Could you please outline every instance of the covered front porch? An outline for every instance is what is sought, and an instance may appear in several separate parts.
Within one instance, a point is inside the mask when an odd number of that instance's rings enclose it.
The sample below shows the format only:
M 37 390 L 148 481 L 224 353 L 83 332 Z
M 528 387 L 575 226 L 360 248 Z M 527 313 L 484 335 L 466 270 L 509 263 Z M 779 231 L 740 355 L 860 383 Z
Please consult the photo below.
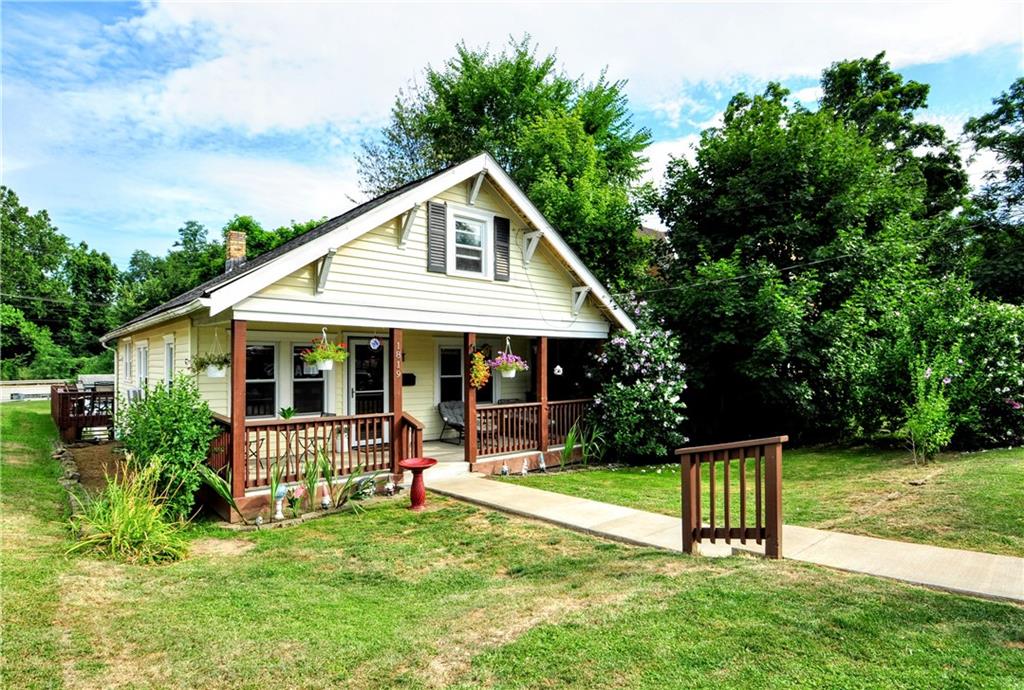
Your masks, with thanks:
M 279 473 L 283 482 L 300 482 L 308 472 L 322 472 L 321 461 L 326 458 L 335 476 L 382 471 L 400 478 L 399 462 L 406 457 L 433 457 L 444 463 L 460 463 L 470 471 L 497 472 L 504 463 L 517 472 L 525 461 L 536 467 L 542 452 L 550 465 L 556 464 L 569 429 L 585 414 L 593 400 L 579 395 L 582 377 L 580 343 L 552 346 L 547 336 L 515 336 L 514 343 L 531 367 L 516 380 L 492 378 L 486 387 L 473 388 L 468 375 L 471 354 L 481 347 L 504 346 L 505 337 L 472 333 L 453 334 L 392 328 L 378 332 L 335 327 L 329 337 L 349 345 L 349 361 L 328 372 L 312 372 L 296 359 L 299 346 L 320 328 L 275 325 L 232 319 L 226 329 L 233 364 L 228 377 L 220 380 L 227 390 L 226 413 L 216 417 L 223 430 L 211 452 L 210 465 L 230 475 L 234 498 L 266 502 L 272 475 Z M 437 411 L 442 402 L 459 407 L 462 428 L 452 428 Z M 217 381 L 200 378 L 200 385 L 215 400 Z M 560 353 L 558 365 L 551 363 L 551 349 Z M 554 385 L 549 374 L 554 368 L 561 375 Z M 205 330 L 224 329 L 223 325 L 211 324 Z M 295 416 L 284 418 L 284 406 Z M 200 330 L 199 340 L 210 339 Z

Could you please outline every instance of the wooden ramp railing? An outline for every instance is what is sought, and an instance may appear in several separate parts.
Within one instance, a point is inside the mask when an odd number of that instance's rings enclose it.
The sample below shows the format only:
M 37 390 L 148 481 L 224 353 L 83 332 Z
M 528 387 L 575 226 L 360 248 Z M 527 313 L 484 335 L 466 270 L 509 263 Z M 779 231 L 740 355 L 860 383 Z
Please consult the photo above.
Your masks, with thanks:
M 713 544 L 719 538 L 730 544 L 734 538 L 745 544 L 748 539 L 764 545 L 767 558 L 780 558 L 782 553 L 782 444 L 788 441 L 787 435 L 722 444 L 689 447 L 676 450 L 676 455 L 680 456 L 682 475 L 682 523 L 684 552 L 693 553 L 695 545 L 706 539 Z M 753 511 L 749 510 L 749 499 L 752 492 L 754 501 Z M 703 474 L 704 465 L 707 469 L 706 489 Z M 720 510 L 716 495 L 722 496 Z M 705 504 L 707 508 L 706 514 L 702 509 Z
M 78 390 L 76 386 L 70 389 L 65 384 L 51 386 L 51 416 L 64 441 L 77 441 L 85 428 L 104 428 L 109 439 L 113 436 L 115 396 L 113 390 Z

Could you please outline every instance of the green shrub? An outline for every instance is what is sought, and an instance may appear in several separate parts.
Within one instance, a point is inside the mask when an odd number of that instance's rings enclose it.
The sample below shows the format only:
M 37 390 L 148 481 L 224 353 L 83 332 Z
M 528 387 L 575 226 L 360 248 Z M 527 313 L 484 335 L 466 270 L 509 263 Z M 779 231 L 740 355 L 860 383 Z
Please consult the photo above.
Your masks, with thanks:
M 590 373 L 600 381 L 600 390 L 594 401 L 597 425 L 604 430 L 603 446 L 620 460 L 647 460 L 664 457 L 686 440 L 682 432 L 685 404 L 681 399 L 686 387 L 684 379 L 685 366 L 678 362 L 679 343 L 676 336 L 651 320 L 645 311 L 645 303 L 641 302 L 633 311 L 639 328 L 635 333 L 619 333 L 608 341 L 597 356 L 595 371 Z
M 198 467 L 206 461 L 210 443 L 218 435 L 209 406 L 200 396 L 193 380 L 183 377 L 168 384 L 160 383 L 146 391 L 145 397 L 133 403 L 119 402 L 117 426 L 126 449 L 141 467 L 146 467 L 156 456 L 161 458 L 158 491 L 166 497 L 166 510 L 170 518 L 187 519 L 194 502 L 194 495 L 203 481 Z
M 957 363 L 961 361 L 958 347 L 951 354 L 938 356 L 929 361 L 926 354 L 916 358 L 912 372 L 914 391 L 905 413 L 906 419 L 904 432 L 913 453 L 915 462 L 922 460 L 927 463 L 953 439 L 954 428 L 947 391 L 957 375 Z
M 133 564 L 148 564 L 175 561 L 187 554 L 187 541 L 182 534 L 183 524 L 168 517 L 166 496 L 157 489 L 160 483 L 162 464 L 159 458 L 151 458 L 146 466 L 140 467 L 132 463 L 121 478 L 107 476 L 107 483 L 101 494 L 94 499 L 83 502 L 76 498 L 82 511 L 71 519 L 78 536 L 68 552 L 93 552 L 106 557 Z

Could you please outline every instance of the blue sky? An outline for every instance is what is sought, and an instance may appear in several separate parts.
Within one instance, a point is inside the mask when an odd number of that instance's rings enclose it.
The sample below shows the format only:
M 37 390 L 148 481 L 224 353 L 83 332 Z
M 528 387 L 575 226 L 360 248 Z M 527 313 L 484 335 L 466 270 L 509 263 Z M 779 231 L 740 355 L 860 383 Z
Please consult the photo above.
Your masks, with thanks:
M 636 123 L 652 130 L 651 178 L 657 180 L 670 155 L 684 155 L 702 128 L 714 124 L 730 96 L 738 90 L 760 90 L 768 80 L 779 80 L 811 106 L 819 74 L 831 61 L 886 52 L 903 75 L 933 85 L 927 118 L 943 124 L 954 136 L 968 117 L 988 110 L 991 100 L 1023 72 L 1024 10 L 1020 4 L 943 3 L 701 4 L 549 4 L 113 3 L 3 3 L 3 179 L 31 209 L 45 208 L 64 234 L 110 254 L 122 267 L 136 248 L 161 254 L 174 242 L 177 229 L 187 219 L 200 220 L 215 234 L 234 213 L 253 214 L 266 226 L 338 214 L 364 198 L 358 187 L 354 157 L 361 141 L 378 131 L 398 90 L 450 56 L 457 41 L 501 47 L 510 35 L 530 34 L 543 52 L 555 52 L 565 71 L 593 78 L 605 67 L 612 78 L 625 78 Z M 993 162 L 982 158 L 971 168 L 975 177 Z

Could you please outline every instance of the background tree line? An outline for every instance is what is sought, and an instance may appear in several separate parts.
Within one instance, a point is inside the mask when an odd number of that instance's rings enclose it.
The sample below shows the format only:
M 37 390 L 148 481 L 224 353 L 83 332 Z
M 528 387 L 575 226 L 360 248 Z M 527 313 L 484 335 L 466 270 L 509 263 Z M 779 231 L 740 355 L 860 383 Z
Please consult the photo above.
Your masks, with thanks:
M 822 71 L 822 97 L 814 111 L 791 101 L 787 90 L 774 82 L 759 94 L 737 93 L 728 103 L 721 125 L 705 130 L 693 152 L 670 162 L 661 190 L 643 182 L 650 132 L 633 124 L 622 82 L 569 76 L 559 69 L 554 55 L 540 55 L 525 37 L 498 51 L 457 46 L 454 57 L 396 96 L 389 122 L 358 157 L 363 190 L 377 194 L 486 150 L 492 153 L 593 270 L 623 301 L 635 301 L 649 322 L 677 333 L 676 359 L 687 366 L 685 435 L 704 441 L 781 432 L 807 441 L 891 434 L 941 413 L 959 447 L 998 445 L 1024 442 L 1024 101 L 1024 78 L 993 99 L 993 110 L 968 122 L 962 134 L 922 120 L 930 88 L 894 72 L 883 56 L 837 62 Z M 136 251 L 126 271 L 118 272 L 106 256 L 61 238 L 43 212 L 32 215 L 4 190 L 4 375 L 58 375 L 88 367 L 109 366 L 109 354 L 98 350 L 97 334 L 221 272 L 224 246 L 194 221 L 182 226 L 176 246 L 164 257 Z M 250 217 L 238 216 L 225 227 L 247 229 L 250 256 L 267 250 L 315 224 L 312 220 L 266 232 Z M 994 152 L 1000 163 L 979 190 L 970 190 L 960 146 L 968 141 L 974 150 Z M 655 209 L 670 230 L 666 243 L 639 234 L 642 217 Z M 11 266 L 28 266 L 8 282 Z
M 73 243 L 54 226 L 45 209 L 34 213 L 21 204 L 14 190 L 2 186 L 2 240 L 0 250 L 0 376 L 4 379 L 67 378 L 83 373 L 108 373 L 113 371 L 113 351 L 103 349 L 98 339 L 114 327 L 223 272 L 225 263 L 224 239 L 210 239 L 208 229 L 196 221 L 188 221 L 178 230 L 178 240 L 163 257 L 140 250 L 133 252 L 127 268 L 120 271 L 107 254 L 89 248 L 86 243 Z M 235 216 L 223 228 L 222 237 L 231 229 L 247 231 L 247 256 L 256 256 L 314 227 L 320 221 L 314 220 L 266 230 L 250 216 Z

